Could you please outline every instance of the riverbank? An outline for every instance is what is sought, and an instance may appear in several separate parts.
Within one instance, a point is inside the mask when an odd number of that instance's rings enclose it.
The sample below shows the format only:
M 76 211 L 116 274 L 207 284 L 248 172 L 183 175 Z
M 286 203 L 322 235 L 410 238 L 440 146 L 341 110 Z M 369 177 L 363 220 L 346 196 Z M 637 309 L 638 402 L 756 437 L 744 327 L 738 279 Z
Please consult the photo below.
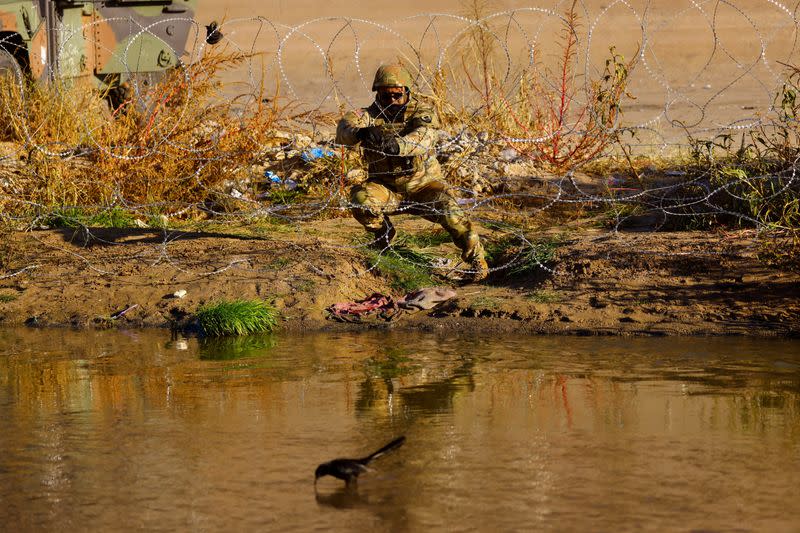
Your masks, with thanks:
M 512 276 L 500 268 L 482 283 L 462 285 L 451 283 L 458 296 L 436 311 L 403 312 L 390 322 L 374 317 L 355 324 L 326 320 L 325 309 L 333 303 L 360 300 L 376 292 L 398 298 L 404 295 L 380 269 L 372 267 L 362 247 L 354 244 L 362 233 L 356 223 L 348 218 L 273 227 L 257 236 L 234 227 L 204 231 L 137 229 L 45 230 L 7 234 L 2 245 L 3 260 L 0 272 L 0 327 L 17 326 L 95 328 L 190 327 L 198 306 L 221 299 L 259 298 L 274 302 L 281 315 L 281 329 L 291 331 L 354 329 L 381 327 L 408 329 L 579 335 L 718 335 L 797 336 L 800 332 L 800 274 L 770 266 L 758 260 L 752 232 L 612 232 L 596 229 L 573 231 L 560 240 L 547 269 Z M 400 227 L 412 234 L 425 224 L 402 218 Z M 445 278 L 435 278 L 439 285 L 448 284 Z

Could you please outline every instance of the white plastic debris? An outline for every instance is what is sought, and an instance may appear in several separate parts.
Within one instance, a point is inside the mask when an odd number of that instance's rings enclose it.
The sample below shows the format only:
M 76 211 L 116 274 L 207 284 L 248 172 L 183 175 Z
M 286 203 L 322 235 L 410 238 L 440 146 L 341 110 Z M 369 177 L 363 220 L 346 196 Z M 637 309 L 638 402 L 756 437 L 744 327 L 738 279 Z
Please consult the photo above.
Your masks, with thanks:
M 175 291 L 173 294 L 174 297 L 179 299 L 183 298 L 187 295 L 187 291 L 183 289 L 182 289 Z
M 519 158 L 519 152 L 512 148 L 506 148 L 500 152 L 499 157 L 503 160 L 508 162 L 512 162 Z

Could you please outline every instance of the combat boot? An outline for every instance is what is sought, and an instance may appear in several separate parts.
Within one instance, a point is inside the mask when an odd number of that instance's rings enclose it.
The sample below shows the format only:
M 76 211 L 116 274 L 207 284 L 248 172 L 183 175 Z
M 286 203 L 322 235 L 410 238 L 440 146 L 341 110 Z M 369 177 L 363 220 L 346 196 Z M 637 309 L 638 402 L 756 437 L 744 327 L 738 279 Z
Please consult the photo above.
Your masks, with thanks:
M 489 268 L 485 256 L 485 251 L 476 234 L 472 234 L 468 242 L 470 246 L 466 253 L 461 257 L 468 265 L 468 270 L 463 277 L 463 281 L 469 283 L 479 282 L 487 277 L 489 273 Z
M 472 259 L 469 263 L 469 268 L 470 272 L 465 276 L 465 280 L 474 283 L 484 280 L 489 275 L 489 269 L 488 264 L 482 253 Z
M 370 247 L 381 251 L 387 249 L 390 245 L 396 234 L 396 231 L 393 225 L 388 218 L 384 218 L 382 226 L 379 230 L 372 232 L 373 240 L 370 244 Z

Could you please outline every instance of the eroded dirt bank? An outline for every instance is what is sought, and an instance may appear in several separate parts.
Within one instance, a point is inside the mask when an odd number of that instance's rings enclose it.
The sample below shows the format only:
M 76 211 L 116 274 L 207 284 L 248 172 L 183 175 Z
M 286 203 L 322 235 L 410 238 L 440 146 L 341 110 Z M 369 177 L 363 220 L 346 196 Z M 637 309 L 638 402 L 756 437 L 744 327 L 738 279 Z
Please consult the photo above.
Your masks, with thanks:
M 730 335 L 797 336 L 800 332 L 800 274 L 770 267 L 757 260 L 749 234 L 669 233 L 610 233 L 606 231 L 574 232 L 557 250 L 552 272 L 511 278 L 498 271 L 483 283 L 457 286 L 457 299 L 436 312 L 404 313 L 391 322 L 372 319 L 361 325 L 325 320 L 324 309 L 335 302 L 359 300 L 374 292 L 402 296 L 368 266 L 361 251 L 351 243 L 360 231 L 351 220 L 315 222 L 258 238 L 229 234 L 138 229 L 85 231 L 51 230 L 3 235 L 0 277 L 0 326 L 145 327 L 186 326 L 200 304 L 223 298 L 261 298 L 272 300 L 282 313 L 282 329 L 295 330 L 379 327 L 592 335 Z M 172 295 L 183 288 L 187 296 L 178 299 Z

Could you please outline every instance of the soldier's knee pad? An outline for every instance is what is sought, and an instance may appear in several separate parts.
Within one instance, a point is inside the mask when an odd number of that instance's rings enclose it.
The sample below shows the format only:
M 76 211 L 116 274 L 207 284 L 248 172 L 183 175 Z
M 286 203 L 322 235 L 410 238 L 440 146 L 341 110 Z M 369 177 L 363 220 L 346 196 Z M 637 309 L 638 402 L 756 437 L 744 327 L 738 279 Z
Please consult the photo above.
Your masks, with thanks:
M 350 199 L 351 203 L 357 206 L 362 206 L 368 203 L 369 199 L 369 195 L 367 189 L 360 186 L 356 186 L 351 189 L 350 195 Z
M 464 235 L 468 235 L 472 233 L 472 225 L 469 221 L 460 210 L 453 212 L 448 212 L 443 214 L 443 225 L 451 234 Z

